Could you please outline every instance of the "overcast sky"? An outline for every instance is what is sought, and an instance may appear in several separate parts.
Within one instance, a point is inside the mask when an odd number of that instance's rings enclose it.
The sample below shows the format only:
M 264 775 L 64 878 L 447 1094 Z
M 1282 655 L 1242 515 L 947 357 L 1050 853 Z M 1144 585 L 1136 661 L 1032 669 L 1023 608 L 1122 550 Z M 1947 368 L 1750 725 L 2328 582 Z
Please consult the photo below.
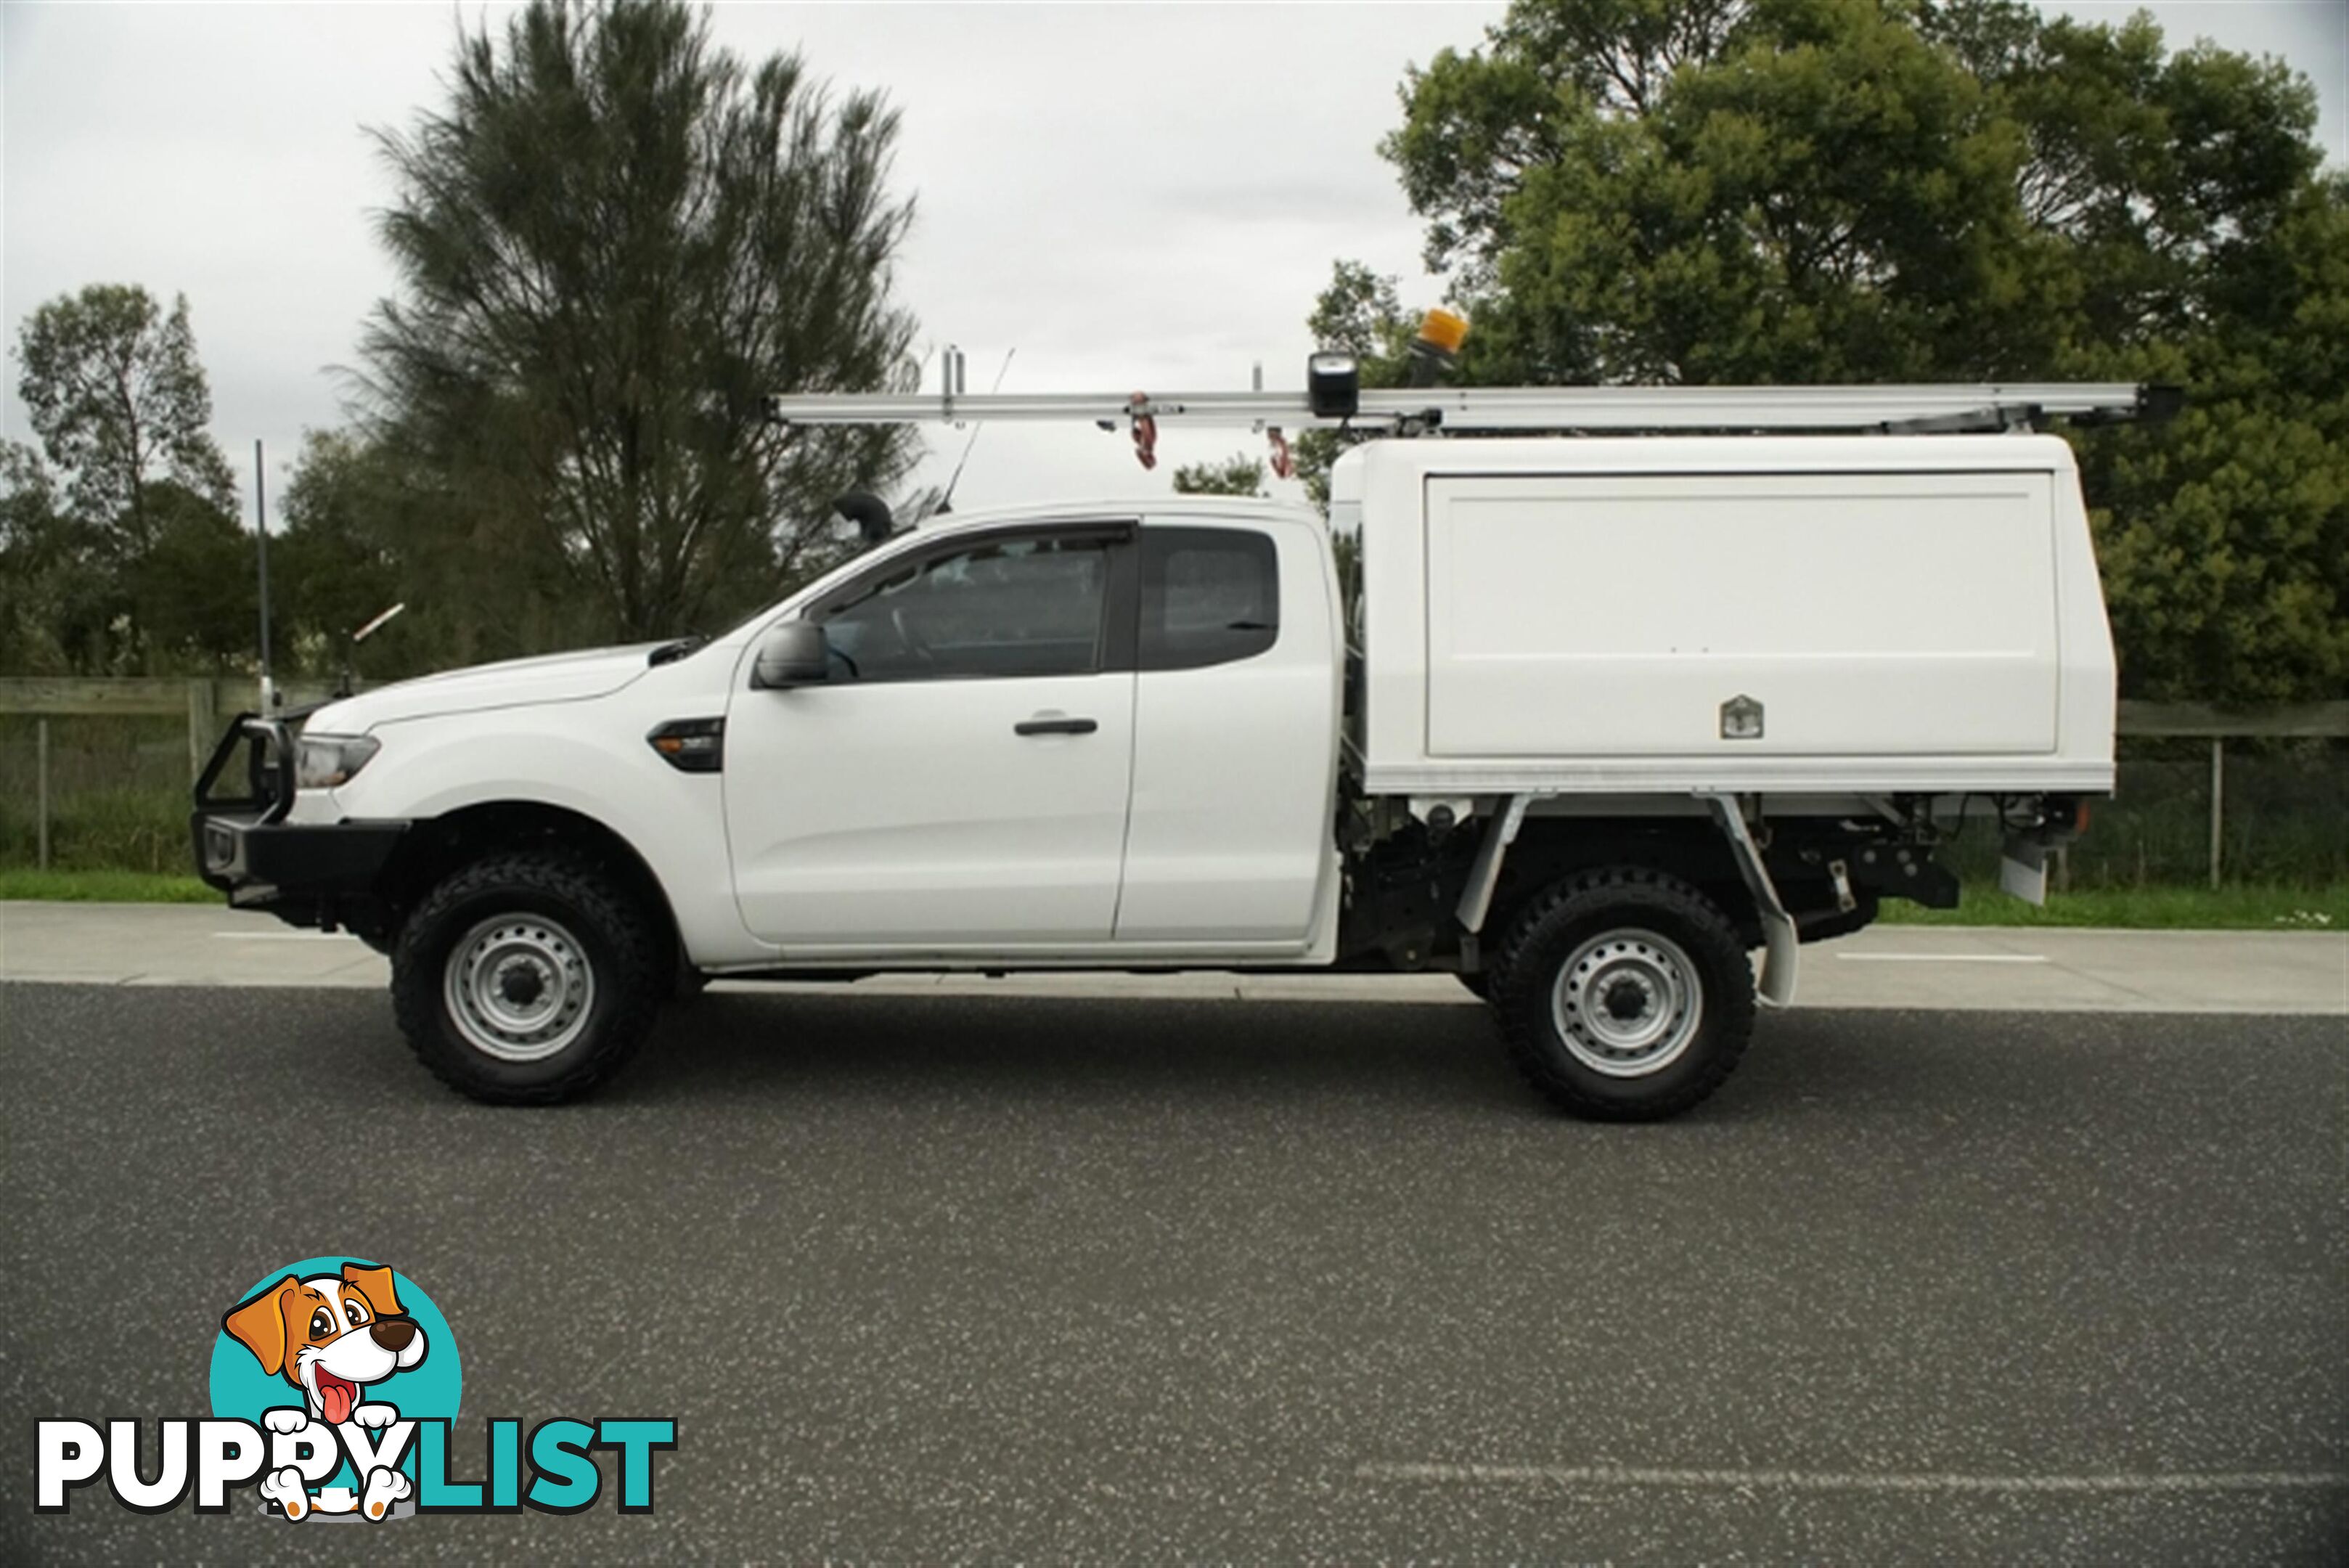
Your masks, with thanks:
M 746 57 L 796 47 L 836 82 L 886 88 L 905 113 L 896 179 L 918 198 L 919 221 L 903 256 L 899 292 L 921 322 L 924 348 L 962 346 L 972 391 L 985 389 L 1014 347 L 1009 390 L 1171 390 L 1242 388 L 1258 360 L 1271 387 L 1301 386 L 1305 314 L 1340 255 L 1402 275 L 1407 305 L 1435 304 L 1439 288 L 1418 269 L 1419 230 L 1374 144 L 1399 119 L 1395 90 L 1406 64 L 1476 43 L 1501 5 L 731 5 L 717 9 L 718 39 Z M 163 298 L 184 291 L 214 397 L 215 432 L 240 474 L 249 520 L 253 441 L 266 441 L 274 496 L 305 429 L 340 422 L 341 380 L 363 315 L 394 283 L 370 225 L 390 188 L 363 127 L 405 127 L 438 93 L 457 17 L 479 17 L 479 5 L 45 5 L 0 3 L 5 72 L 5 285 L 0 298 L 10 349 L 23 317 L 43 301 L 93 282 L 139 282 Z M 956 499 L 963 508 L 1028 499 L 1122 494 L 1164 487 L 1174 462 L 1226 455 L 1243 437 L 1229 431 L 1166 431 L 1154 475 L 1137 470 L 1125 440 L 1080 427 L 1002 425 L 981 439 Z M 2331 156 L 2349 162 L 2349 0 L 2170 0 L 2148 5 L 2177 47 L 2201 36 L 2231 48 L 2281 57 L 2317 83 Z M 12 351 L 4 389 L 5 432 L 26 439 Z M 2135 5 L 2076 0 L 2061 7 L 2093 20 L 2122 20 Z M 937 432 L 929 478 L 951 465 L 964 437 Z

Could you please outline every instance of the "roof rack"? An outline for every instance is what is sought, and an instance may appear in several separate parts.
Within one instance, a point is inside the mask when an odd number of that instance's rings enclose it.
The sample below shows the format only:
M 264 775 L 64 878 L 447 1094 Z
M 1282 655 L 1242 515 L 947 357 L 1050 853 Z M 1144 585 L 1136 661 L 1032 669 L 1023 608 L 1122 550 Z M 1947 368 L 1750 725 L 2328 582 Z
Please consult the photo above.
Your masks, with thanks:
M 788 425 L 1086 420 L 1114 430 L 1120 421 L 1166 421 L 1264 429 L 1350 428 L 1364 433 L 1416 434 L 1865 431 L 1940 433 L 2031 430 L 2060 417 L 2078 426 L 2168 419 L 2183 404 L 2179 388 L 2127 383 L 2002 383 L 1856 386 L 1450 388 L 1359 390 L 1342 412 L 1319 391 L 1249 391 L 1168 394 L 961 394 L 950 368 L 947 389 L 937 393 L 786 394 L 767 399 L 769 419 Z

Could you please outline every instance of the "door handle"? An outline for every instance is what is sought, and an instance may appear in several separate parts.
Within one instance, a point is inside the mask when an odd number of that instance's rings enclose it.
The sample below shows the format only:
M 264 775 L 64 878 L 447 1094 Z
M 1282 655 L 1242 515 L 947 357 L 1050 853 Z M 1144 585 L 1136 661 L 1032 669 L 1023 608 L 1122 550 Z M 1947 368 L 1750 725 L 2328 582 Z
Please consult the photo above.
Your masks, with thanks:
M 1088 734 L 1095 732 L 1099 727 L 1095 720 L 1089 718 L 1040 718 L 1015 722 L 1015 733 L 1021 736 L 1053 734 Z

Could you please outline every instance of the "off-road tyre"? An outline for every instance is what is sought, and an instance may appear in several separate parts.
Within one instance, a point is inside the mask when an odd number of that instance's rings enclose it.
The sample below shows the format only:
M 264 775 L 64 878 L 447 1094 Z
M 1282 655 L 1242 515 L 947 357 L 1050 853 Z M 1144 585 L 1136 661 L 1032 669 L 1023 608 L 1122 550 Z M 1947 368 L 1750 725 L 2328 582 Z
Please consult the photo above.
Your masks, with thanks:
M 584 857 L 559 850 L 494 855 L 463 867 L 437 885 L 408 917 L 393 950 L 392 996 L 397 1022 L 421 1064 L 448 1086 L 476 1100 L 500 1105 L 550 1105 L 584 1097 L 619 1070 L 642 1044 L 674 982 L 664 930 L 616 879 Z M 504 1060 L 471 1041 L 452 1013 L 451 954 L 489 921 L 537 926 L 561 932 L 563 952 L 574 955 L 593 981 L 575 1036 L 535 1060 Z
M 1751 1037 L 1755 1004 L 1747 950 L 1732 918 L 1702 892 L 1670 875 L 1640 867 L 1614 867 L 1577 873 L 1544 892 L 1518 915 L 1499 949 L 1491 999 L 1510 1058 L 1526 1082 L 1558 1108 L 1583 1118 L 1609 1121 L 1659 1120 L 1680 1114 L 1712 1096 L 1734 1070 Z M 1623 963 L 1650 999 L 1674 992 L 1677 973 L 1692 980 L 1698 1014 L 1683 1043 L 1658 1065 L 1647 1069 L 1630 1051 L 1610 1075 L 1584 1059 L 1606 1054 L 1603 1043 L 1582 1035 L 1580 1055 L 1559 1026 L 1558 1016 L 1577 1017 L 1561 996 L 1562 973 L 1571 960 L 1585 975 L 1606 975 L 1609 961 Z M 1656 1011 L 1666 1045 L 1676 1037 L 1661 1005 Z M 1615 936 L 1625 940 L 1606 944 L 1591 958 L 1590 944 Z

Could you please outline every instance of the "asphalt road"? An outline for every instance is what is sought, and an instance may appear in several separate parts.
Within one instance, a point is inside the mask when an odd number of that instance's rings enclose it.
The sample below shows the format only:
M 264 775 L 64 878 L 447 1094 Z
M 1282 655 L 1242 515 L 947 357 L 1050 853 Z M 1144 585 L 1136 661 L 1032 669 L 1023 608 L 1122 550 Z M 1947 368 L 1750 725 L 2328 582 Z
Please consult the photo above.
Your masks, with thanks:
M 547 1112 L 490 1111 L 450 1097 L 409 1062 L 378 994 L 91 987 L 0 987 L 6 1077 L 0 1286 L 0 1560 L 1172 1558 L 2338 1562 L 2349 1549 L 2349 1048 L 2341 1018 L 1840 1012 L 1769 1017 L 1741 1075 L 1698 1114 L 1660 1127 L 1594 1127 L 1550 1116 L 1514 1084 L 1476 1009 L 1428 1005 L 943 996 L 716 995 L 673 1017 L 647 1057 L 595 1104 Z M 466 1365 L 456 1469 L 478 1474 L 483 1415 L 675 1415 L 681 1446 L 659 1462 L 657 1512 L 447 1518 L 339 1526 L 232 1514 L 136 1516 L 86 1490 L 64 1517 L 31 1513 L 31 1417 L 199 1413 L 219 1314 L 263 1270 L 330 1251 L 377 1256 L 427 1285 L 450 1317 Z

